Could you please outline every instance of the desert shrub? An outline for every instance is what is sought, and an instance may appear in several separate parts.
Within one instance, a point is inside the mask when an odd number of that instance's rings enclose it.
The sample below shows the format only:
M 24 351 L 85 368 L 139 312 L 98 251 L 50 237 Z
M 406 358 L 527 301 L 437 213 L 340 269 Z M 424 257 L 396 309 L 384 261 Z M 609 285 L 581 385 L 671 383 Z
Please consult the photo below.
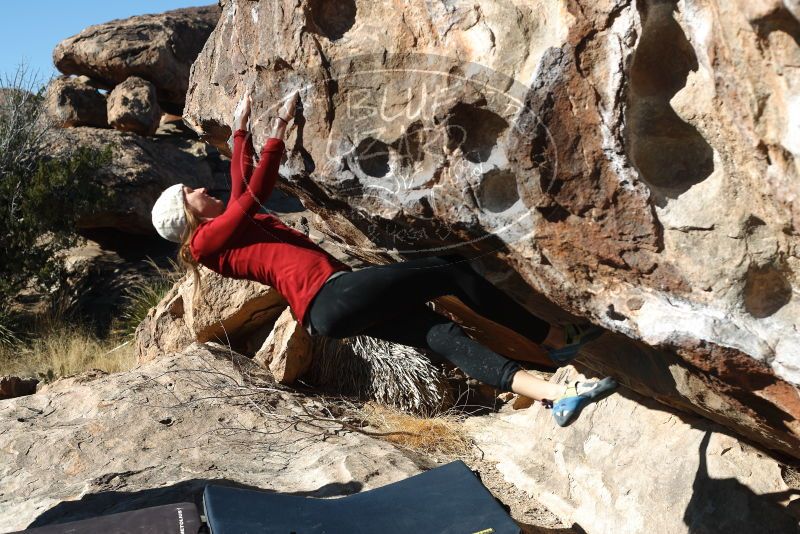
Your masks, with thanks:
M 66 285 L 68 273 L 58 253 L 77 244 L 76 223 L 82 215 L 108 206 L 114 201 L 113 194 L 104 188 L 96 178 L 99 170 L 112 160 L 112 147 L 100 149 L 76 146 L 68 153 L 55 157 L 48 153 L 47 140 L 52 128 L 44 110 L 44 88 L 22 65 L 12 77 L 5 77 L 0 88 L 0 204 L 3 208 L 0 214 L 0 247 L 4 251 L 0 258 L 0 302 L 8 302 L 21 290 L 30 286 L 49 294 Z M 2 331 L 13 333 L 13 325 L 6 321 Z M 0 314 L 0 320 L 12 315 L 6 307 Z
M 338 392 L 376 401 L 382 404 L 420 414 L 436 413 L 451 402 L 446 379 L 442 371 L 430 362 L 426 356 L 414 348 L 366 336 L 356 336 L 341 340 L 316 335 L 314 339 L 314 358 L 308 379 L 316 384 L 330 386 Z

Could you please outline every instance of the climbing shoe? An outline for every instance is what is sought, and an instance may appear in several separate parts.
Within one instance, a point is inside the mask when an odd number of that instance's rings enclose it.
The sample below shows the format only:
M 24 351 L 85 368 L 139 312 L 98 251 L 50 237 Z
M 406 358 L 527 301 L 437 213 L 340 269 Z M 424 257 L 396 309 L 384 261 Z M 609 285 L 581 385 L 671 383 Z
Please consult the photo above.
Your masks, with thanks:
M 585 344 L 598 338 L 605 330 L 602 328 L 589 323 L 583 324 L 568 324 L 564 326 L 565 336 L 565 346 L 557 349 L 553 348 L 548 349 L 547 354 L 557 366 L 562 366 L 567 364 L 577 357 L 580 350 Z
M 585 381 L 577 381 L 572 385 L 567 387 L 564 395 L 558 399 L 554 400 L 552 406 L 552 413 L 557 424 L 562 427 L 566 426 L 581 410 L 585 405 L 598 400 L 618 387 L 617 383 L 612 377 L 608 377 L 601 380 Z

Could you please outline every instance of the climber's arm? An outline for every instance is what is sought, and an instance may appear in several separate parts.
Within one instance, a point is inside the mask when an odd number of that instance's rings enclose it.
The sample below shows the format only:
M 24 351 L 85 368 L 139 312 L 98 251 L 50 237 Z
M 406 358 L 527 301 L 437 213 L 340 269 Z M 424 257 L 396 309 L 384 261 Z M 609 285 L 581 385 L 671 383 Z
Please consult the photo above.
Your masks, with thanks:
M 263 147 L 259 164 L 250 177 L 249 184 L 238 198 L 233 198 L 229 201 L 225 211 L 207 224 L 203 226 L 194 241 L 195 250 L 201 255 L 211 254 L 226 248 L 236 236 L 245 231 L 250 219 L 257 213 L 270 196 L 278 177 L 278 170 L 285 145 L 282 139 L 270 138 Z
M 250 133 L 244 129 L 239 128 L 234 134 L 234 140 L 233 155 L 230 166 L 231 182 L 231 194 L 227 205 L 230 206 L 231 201 L 239 197 L 246 189 L 253 170 L 253 154 L 252 137 Z

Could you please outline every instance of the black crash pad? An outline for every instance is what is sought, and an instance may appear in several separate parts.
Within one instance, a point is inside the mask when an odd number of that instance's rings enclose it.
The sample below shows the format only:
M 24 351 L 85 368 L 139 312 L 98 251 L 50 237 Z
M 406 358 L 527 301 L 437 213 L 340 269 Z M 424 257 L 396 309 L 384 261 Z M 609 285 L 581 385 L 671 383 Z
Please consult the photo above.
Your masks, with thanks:
M 212 534 L 339 534 L 411 534 L 457 533 L 462 534 L 519 534 L 520 529 L 469 468 L 460 460 L 389 485 L 346 497 L 323 499 L 213 485 L 206 486 L 203 497 L 206 518 Z
M 107 515 L 73 522 L 45 526 L 25 530 L 24 533 L 47 534 L 196 534 L 200 531 L 202 524 L 196 506 L 192 503 L 178 503 Z

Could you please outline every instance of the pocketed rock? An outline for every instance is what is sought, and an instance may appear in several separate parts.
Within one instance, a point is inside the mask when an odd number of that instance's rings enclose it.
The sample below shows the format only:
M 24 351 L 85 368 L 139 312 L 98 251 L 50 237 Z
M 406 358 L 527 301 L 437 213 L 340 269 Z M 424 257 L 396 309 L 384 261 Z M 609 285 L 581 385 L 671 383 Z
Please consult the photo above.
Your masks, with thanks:
M 157 101 L 155 85 L 139 77 L 132 76 L 114 88 L 109 95 L 107 102 L 108 123 L 117 130 L 134 132 L 144 136 L 152 136 L 160 125 L 161 110 Z
M 55 78 L 48 86 L 45 103 L 46 112 L 57 127 L 65 127 L 88 126 L 103 128 L 108 126 L 106 107 L 106 97 L 88 83 L 88 79 L 84 77 L 72 77 L 63 76 Z
M 796 185 L 800 180 L 800 130 L 796 128 L 800 88 L 797 10 L 780 0 L 742 1 L 579 0 L 575 2 L 411 2 L 225 0 L 219 22 L 193 67 L 184 116 L 194 130 L 220 148 L 228 141 L 233 109 L 247 88 L 256 87 L 254 115 L 271 114 L 290 87 L 302 87 L 303 117 L 286 144 L 291 148 L 282 171 L 286 185 L 350 247 L 385 261 L 458 251 L 531 311 L 545 316 L 548 308 L 536 306 L 536 296 L 652 349 L 655 361 L 678 361 L 685 380 L 666 401 L 714 420 L 769 447 L 800 458 L 800 309 Z M 639 391 L 668 391 L 642 364 L 635 373 L 612 367 Z M 267 120 L 252 126 L 257 144 L 267 138 Z
M 255 361 L 261 365 L 270 369 L 276 381 L 285 384 L 291 384 L 308 370 L 312 362 L 312 348 L 310 336 L 302 326 L 294 317 L 290 309 L 286 308 L 276 321 L 274 327 L 262 346 L 254 357 Z

